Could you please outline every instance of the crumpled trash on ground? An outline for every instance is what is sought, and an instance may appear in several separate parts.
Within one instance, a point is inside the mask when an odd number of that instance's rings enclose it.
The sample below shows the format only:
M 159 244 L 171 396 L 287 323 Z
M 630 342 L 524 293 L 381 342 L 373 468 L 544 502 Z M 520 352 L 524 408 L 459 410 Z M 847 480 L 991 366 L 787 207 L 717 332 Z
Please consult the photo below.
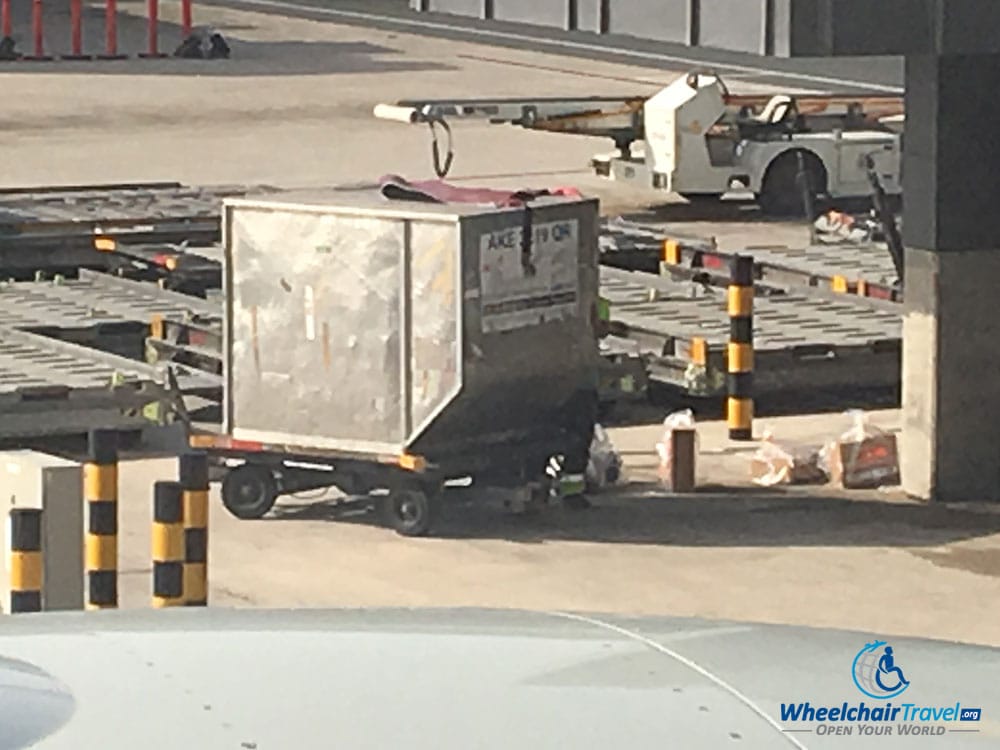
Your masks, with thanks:
M 753 483 L 767 487 L 785 484 L 816 484 L 828 482 L 829 476 L 821 464 L 821 449 L 814 447 L 790 447 L 774 442 L 772 431 L 766 431 L 760 445 L 751 458 L 751 475 Z
M 668 490 L 672 489 L 671 482 L 673 461 L 672 448 L 672 434 L 674 430 L 685 429 L 695 430 L 695 422 L 693 411 L 689 409 L 673 412 L 666 417 L 663 424 L 664 432 L 660 442 L 655 445 L 659 460 L 658 475 L 663 486 Z M 698 436 L 695 432 L 695 455 L 698 455 Z
M 874 234 L 880 229 L 879 222 L 869 217 L 857 218 L 849 214 L 835 210 L 831 210 L 819 216 L 814 223 L 817 234 L 822 241 L 831 242 L 838 242 L 861 243 L 872 241 Z
M 836 440 L 829 441 L 824 447 L 822 459 L 833 481 L 848 489 L 871 489 L 900 484 L 900 478 L 896 436 L 872 424 L 863 410 L 852 410 L 844 413 L 851 421 L 850 427 Z
M 622 460 L 602 425 L 596 423 L 590 450 L 590 455 L 585 474 L 585 483 L 588 491 L 600 490 L 617 483 L 621 480 L 622 470 Z
M 194 31 L 182 41 L 174 53 L 175 57 L 191 59 L 228 59 L 231 54 L 231 49 L 222 34 L 212 29 L 202 29 Z

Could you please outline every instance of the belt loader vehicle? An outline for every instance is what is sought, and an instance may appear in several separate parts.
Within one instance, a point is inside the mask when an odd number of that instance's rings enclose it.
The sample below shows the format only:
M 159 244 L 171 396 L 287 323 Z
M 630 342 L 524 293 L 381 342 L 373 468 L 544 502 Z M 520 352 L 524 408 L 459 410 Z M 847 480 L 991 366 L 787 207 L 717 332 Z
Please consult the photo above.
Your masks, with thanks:
M 866 162 L 872 158 L 887 195 L 900 195 L 902 101 L 898 97 L 846 95 L 732 95 L 718 74 L 692 73 L 675 81 L 653 96 L 458 100 L 413 100 L 375 106 L 375 117 L 412 123 L 447 124 L 449 120 L 482 119 L 550 132 L 608 137 L 615 142 L 615 151 L 594 157 L 591 165 L 598 175 L 646 188 L 678 193 L 689 200 L 714 200 L 731 191 L 752 192 L 765 213 L 800 214 L 806 204 L 806 186 L 813 197 L 868 198 L 871 191 Z

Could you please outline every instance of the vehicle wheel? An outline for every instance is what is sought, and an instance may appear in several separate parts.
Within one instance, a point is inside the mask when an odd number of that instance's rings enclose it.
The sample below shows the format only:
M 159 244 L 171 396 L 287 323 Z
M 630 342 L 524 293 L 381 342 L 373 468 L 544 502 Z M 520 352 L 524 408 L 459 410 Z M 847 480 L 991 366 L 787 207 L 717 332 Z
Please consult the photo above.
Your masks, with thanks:
M 378 500 L 378 510 L 382 523 L 404 536 L 422 536 L 428 533 L 436 517 L 437 505 L 437 498 L 420 490 L 406 489 L 392 492 Z
M 799 150 L 782 152 L 767 168 L 757 200 L 764 213 L 772 216 L 803 217 L 805 213 L 802 190 L 798 178 L 799 170 L 798 153 L 802 154 L 809 187 L 815 201 L 827 191 L 827 177 L 825 168 L 820 160 L 812 153 Z
M 224 506 L 235 516 L 242 519 L 259 519 L 268 513 L 274 505 L 278 494 L 275 479 L 271 471 L 261 466 L 244 465 L 228 472 L 223 480 L 221 493 Z

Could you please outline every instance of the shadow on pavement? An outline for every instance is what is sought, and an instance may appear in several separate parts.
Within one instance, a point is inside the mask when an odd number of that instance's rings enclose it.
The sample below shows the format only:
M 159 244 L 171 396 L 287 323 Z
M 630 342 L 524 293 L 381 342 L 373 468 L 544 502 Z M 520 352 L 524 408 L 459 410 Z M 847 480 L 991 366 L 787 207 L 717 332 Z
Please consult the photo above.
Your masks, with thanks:
M 767 418 L 805 414 L 839 414 L 851 409 L 872 410 L 898 408 L 900 404 L 899 388 L 878 390 L 854 389 L 847 391 L 819 391 L 807 393 L 787 392 L 781 395 L 755 399 L 754 408 L 756 418 Z M 670 412 L 690 408 L 698 421 L 725 419 L 725 397 L 702 398 L 689 396 L 671 387 L 652 384 L 648 399 L 619 402 L 602 410 L 600 421 L 606 427 L 637 426 L 661 422 Z
M 630 222 L 652 224 L 669 224 L 673 222 L 738 222 L 773 223 L 773 220 L 763 214 L 752 200 L 742 200 L 732 199 L 716 200 L 710 200 L 687 202 L 675 202 L 651 205 L 641 209 L 617 214 L 623 219 Z
M 844 497 L 818 489 L 809 492 L 798 489 L 704 487 L 693 495 L 668 495 L 654 485 L 633 484 L 621 490 L 591 496 L 592 507 L 579 511 L 556 504 L 533 513 L 514 515 L 493 499 L 468 499 L 455 492 L 457 499 L 445 503 L 433 537 L 449 539 L 494 539 L 522 543 L 568 541 L 700 547 L 778 547 L 803 546 L 874 547 L 933 547 L 1000 533 L 1000 513 L 905 501 L 869 494 L 860 499 Z M 323 500 L 307 504 L 280 502 L 270 520 L 332 521 L 377 524 L 374 514 L 338 508 L 334 500 Z
M 234 77 L 272 75 L 299 76 L 303 75 L 411 72 L 455 69 L 440 62 L 393 58 L 403 50 L 364 42 L 298 41 L 255 41 L 239 37 L 237 32 L 252 32 L 257 28 L 248 24 L 212 27 L 223 35 L 232 50 L 230 59 L 202 60 L 170 57 L 182 41 L 181 26 L 160 19 L 158 49 L 169 57 L 158 59 L 142 59 L 137 56 L 147 51 L 147 26 L 145 18 L 119 12 L 118 21 L 118 52 L 129 56 L 125 60 L 47 61 L 0 61 L 0 73 L 52 73 L 88 75 L 191 75 L 215 77 Z M 71 51 L 68 6 L 51 7 L 46 3 L 44 18 L 44 53 L 57 58 Z M 83 28 L 83 52 L 88 55 L 103 55 L 105 35 L 103 9 L 88 6 L 84 11 Z M 33 54 L 29 3 L 13 5 L 13 35 L 20 55 Z
M 754 223 L 773 225 L 778 222 L 788 225 L 800 224 L 807 227 L 806 217 L 802 215 L 790 216 L 771 216 L 763 213 L 751 197 L 727 197 L 721 200 L 710 199 L 656 204 L 618 214 L 624 220 L 637 223 L 660 224 L 703 222 L 721 222 Z M 872 202 L 868 197 L 858 198 L 816 199 L 815 215 L 834 209 L 851 213 L 862 213 L 872 209 Z M 683 234 L 683 227 L 672 227 Z
M 787 88 L 789 81 L 814 88 L 818 82 L 806 79 L 795 82 L 796 74 L 821 75 L 831 82 L 822 84 L 824 91 L 835 82 L 838 90 L 860 89 L 869 93 L 871 83 L 902 86 L 904 73 L 901 57 L 830 58 L 769 57 L 764 65 L 757 53 L 727 51 L 622 35 L 598 34 L 583 31 L 567 32 L 553 28 L 493 20 L 487 21 L 444 13 L 413 13 L 405 0 L 297 0 L 287 5 L 272 3 L 269 7 L 233 0 L 208 0 L 208 4 L 282 15 L 325 20 L 371 28 L 404 31 L 454 41 L 482 41 L 477 31 L 500 32 L 504 37 L 492 37 L 488 42 L 493 46 L 540 51 L 588 60 L 637 64 L 647 68 L 673 71 L 707 67 L 717 69 L 734 82 L 747 76 L 746 65 L 758 71 L 750 77 L 763 83 L 774 83 Z M 361 16 L 323 14 L 324 10 L 362 12 Z M 584 43 L 584 48 L 573 49 L 565 47 L 566 42 Z M 418 21 L 422 26 L 415 30 L 407 21 Z M 643 55 L 638 59 L 631 54 L 621 55 L 622 50 Z M 380 20 L 372 17 L 372 13 L 385 16 Z M 856 78 L 861 79 L 854 84 L 844 83 Z M 539 0 L 555 4 L 557 0 Z

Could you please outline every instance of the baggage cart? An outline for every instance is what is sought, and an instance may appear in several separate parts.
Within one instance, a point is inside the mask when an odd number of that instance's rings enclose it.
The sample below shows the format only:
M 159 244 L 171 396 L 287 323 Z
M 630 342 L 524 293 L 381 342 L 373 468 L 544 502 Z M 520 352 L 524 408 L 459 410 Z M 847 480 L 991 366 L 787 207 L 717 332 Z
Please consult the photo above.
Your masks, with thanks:
M 556 456 L 567 473 L 584 472 L 598 408 L 598 201 L 546 196 L 515 207 L 392 201 L 361 191 L 354 193 L 291 193 L 259 199 L 229 199 L 223 207 L 225 313 L 223 344 L 224 396 L 222 432 L 192 434 L 192 444 L 214 456 L 226 508 L 241 518 L 262 518 L 282 494 L 333 486 L 376 507 L 385 522 L 406 536 L 428 533 L 446 481 L 471 480 L 474 486 L 516 488 L 535 497 L 545 492 L 546 469 Z

